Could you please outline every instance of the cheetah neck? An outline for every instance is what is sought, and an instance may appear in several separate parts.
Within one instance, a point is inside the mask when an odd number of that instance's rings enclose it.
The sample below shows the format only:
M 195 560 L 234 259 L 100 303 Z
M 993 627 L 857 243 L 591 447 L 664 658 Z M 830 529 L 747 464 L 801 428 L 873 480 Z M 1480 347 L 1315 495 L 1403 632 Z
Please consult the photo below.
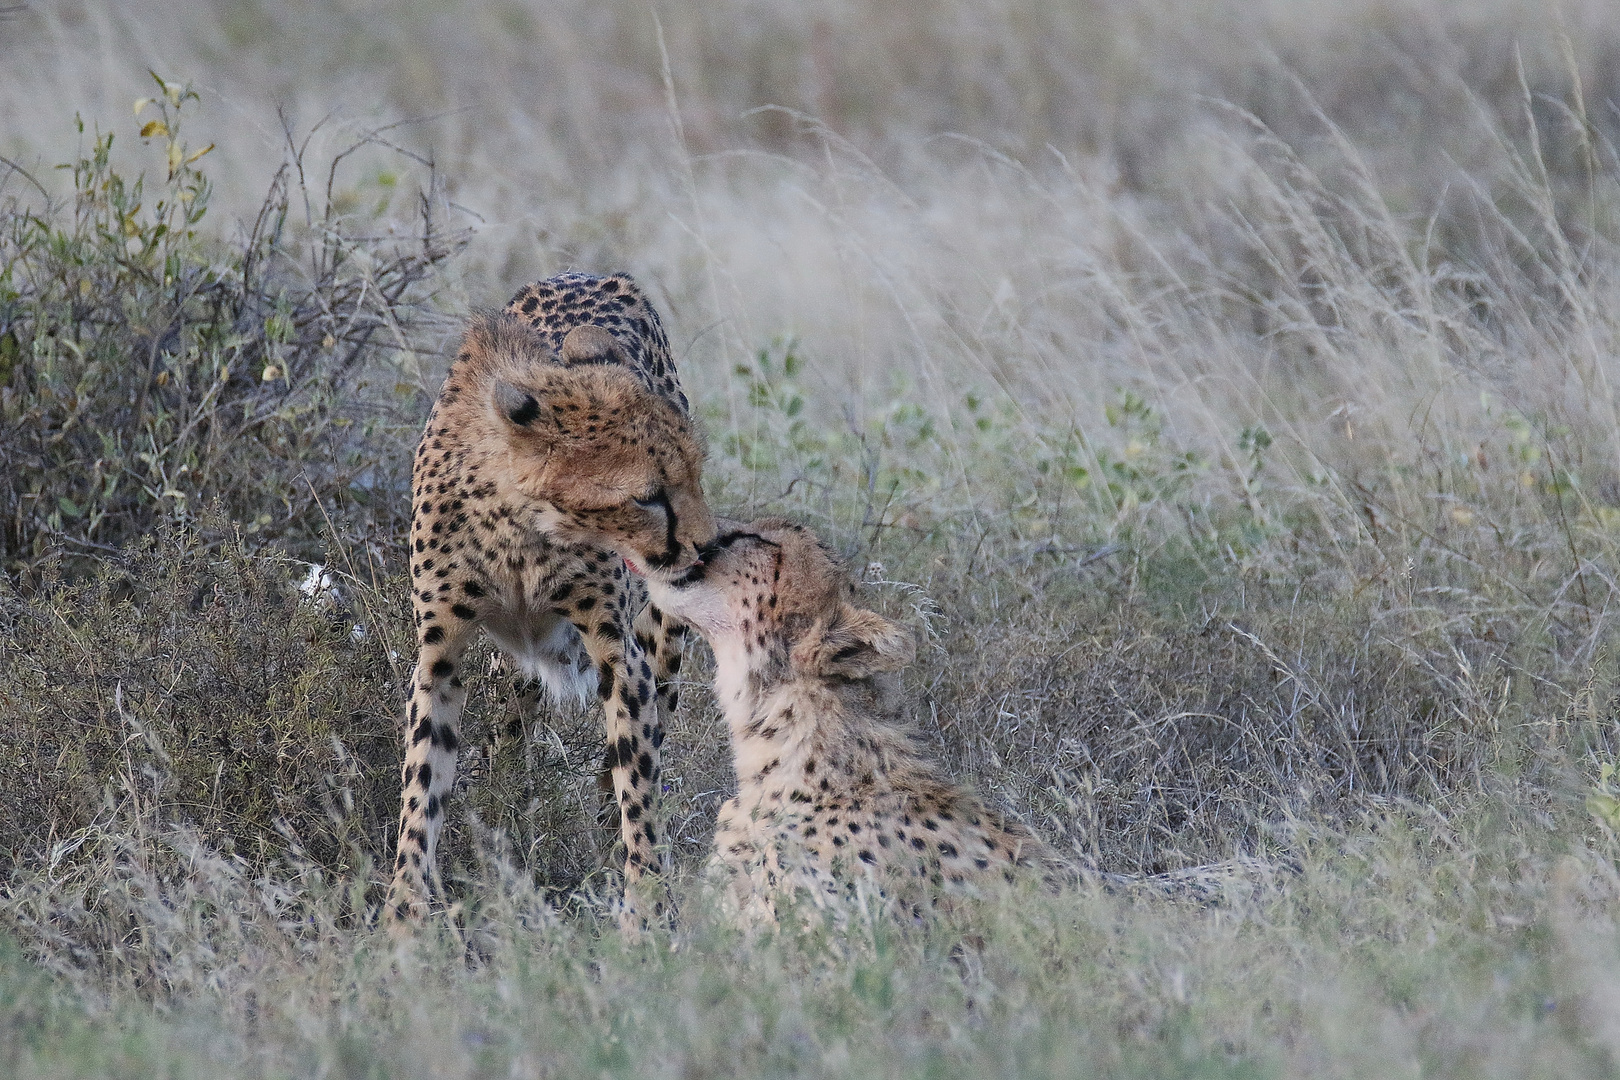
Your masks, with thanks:
M 838 690 L 823 679 L 798 674 L 786 673 L 762 651 L 749 651 L 744 645 L 715 642 L 716 692 L 729 728 L 740 797 L 744 805 L 764 797 L 770 791 L 798 784 L 832 748 L 853 746 L 864 743 L 876 751 L 879 742 L 890 742 L 856 711 L 848 709 Z
M 743 640 L 714 642 L 716 666 L 715 690 L 729 729 L 739 779 L 751 776 L 771 760 L 780 760 L 785 752 L 794 757 L 793 748 L 804 742 L 810 729 L 796 717 L 792 705 L 797 679 L 770 678 L 771 661 L 769 653 L 758 649 L 749 649 Z
M 740 642 L 733 640 L 710 639 L 715 659 L 715 676 L 714 687 L 717 700 L 735 736 L 739 722 L 745 723 L 754 706 L 757 691 L 751 688 L 747 649 Z

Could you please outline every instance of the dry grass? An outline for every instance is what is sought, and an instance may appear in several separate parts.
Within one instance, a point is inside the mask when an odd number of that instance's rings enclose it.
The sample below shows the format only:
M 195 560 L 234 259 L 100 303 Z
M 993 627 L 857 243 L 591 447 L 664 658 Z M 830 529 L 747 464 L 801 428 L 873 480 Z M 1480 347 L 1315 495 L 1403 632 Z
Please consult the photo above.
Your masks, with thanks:
M 525 280 L 567 268 L 630 268 L 659 298 L 711 440 L 710 492 L 718 508 L 805 519 L 845 549 L 875 602 L 925 631 L 910 700 L 942 755 L 1075 856 L 1080 885 L 957 925 L 741 942 L 708 922 L 694 872 L 730 776 L 696 657 L 667 773 L 686 916 L 674 938 L 627 946 L 606 928 L 591 716 L 548 712 L 485 764 L 451 832 L 449 908 L 415 947 L 394 948 L 368 928 L 388 839 L 407 624 L 386 505 L 410 452 L 408 423 L 338 428 L 327 488 L 275 511 L 263 530 L 337 570 L 344 604 L 320 611 L 290 590 L 300 571 L 220 519 L 164 505 L 178 524 L 77 582 L 37 575 L 0 599 L 1 850 L 10 868 L 0 916 L 22 952 L 0 963 L 0 1063 L 16 1076 L 716 1074 L 1611 1075 L 1615 1066 L 1615 610 L 1620 519 L 1619 86 L 1607 4 L 1419 1 L 1347 4 L 791 4 L 731 1 L 653 14 L 635 6 L 219 3 L 185 20 L 158 4 L 39 6 L 0 23 L 0 152 L 28 167 L 70 158 L 73 109 L 121 134 L 149 63 L 204 91 L 187 137 L 211 142 L 213 253 L 242 251 L 270 178 L 295 146 L 351 241 L 410 227 L 425 203 L 446 227 L 474 229 L 467 252 L 423 282 L 444 315 L 498 302 Z M 384 390 L 321 417 L 413 409 L 431 389 L 447 323 L 425 319 L 358 355 L 354 376 Z M 227 510 L 288 499 L 277 468 L 219 468 Z M 499 688 L 479 688 L 468 712 L 474 746 L 509 720 Z M 31 371 L 19 330 L 6 378 Z

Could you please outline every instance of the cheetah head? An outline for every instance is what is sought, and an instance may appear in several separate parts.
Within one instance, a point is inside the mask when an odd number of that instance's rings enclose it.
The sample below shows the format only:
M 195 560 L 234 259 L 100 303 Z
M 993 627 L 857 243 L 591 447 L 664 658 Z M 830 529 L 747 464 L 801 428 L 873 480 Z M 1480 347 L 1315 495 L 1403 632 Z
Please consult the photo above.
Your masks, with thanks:
M 906 667 L 916 656 L 912 634 L 902 626 L 854 603 L 854 589 L 835 555 L 806 528 L 781 519 L 765 519 L 746 525 L 722 521 L 723 531 L 699 550 L 703 560 L 681 573 L 653 573 L 647 577 L 653 602 L 694 627 L 721 653 L 745 654 L 752 669 L 781 668 L 792 674 L 841 679 L 861 679 Z
M 629 368 L 619 344 L 607 330 L 589 325 L 575 327 L 563 340 L 559 364 L 554 361 L 550 348 L 521 319 L 499 312 L 473 321 L 462 352 L 485 362 L 488 418 L 505 450 L 501 485 L 537 509 L 541 528 L 568 541 L 600 545 L 655 571 L 685 569 L 698 561 L 698 547 L 713 538 L 716 528 L 701 491 L 702 446 L 689 418 L 672 403 L 649 390 Z

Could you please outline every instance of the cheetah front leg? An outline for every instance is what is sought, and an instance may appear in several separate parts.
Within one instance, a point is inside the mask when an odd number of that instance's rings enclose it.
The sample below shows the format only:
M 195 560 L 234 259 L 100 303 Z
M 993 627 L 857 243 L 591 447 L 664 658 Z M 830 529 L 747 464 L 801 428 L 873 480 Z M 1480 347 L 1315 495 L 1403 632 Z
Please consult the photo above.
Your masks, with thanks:
M 599 625 L 576 619 L 575 625 L 598 672 L 598 692 L 603 703 L 607 749 L 603 765 L 611 780 L 614 800 L 619 812 L 620 837 L 626 848 L 624 904 L 620 914 L 621 928 L 633 934 L 667 913 L 669 902 L 656 820 L 657 816 L 660 772 L 660 747 L 663 737 L 651 664 L 641 646 L 611 621 Z
M 718 811 L 712 850 L 706 869 L 705 877 L 722 918 L 751 935 L 778 925 L 774 902 L 776 875 L 773 858 L 750 838 L 751 817 L 742 813 L 738 799 L 733 797 L 722 804 Z
M 689 630 L 684 623 L 662 611 L 651 602 L 644 604 L 634 622 L 634 635 L 637 643 L 651 659 L 662 718 L 673 718 L 679 699 L 679 689 L 675 682 L 681 666 L 683 644 Z M 660 745 L 662 741 L 662 726 L 658 717 L 654 719 L 654 729 Z
M 475 624 L 459 617 L 454 619 L 424 621 L 419 628 L 419 654 L 412 678 L 412 696 L 407 710 L 399 837 L 386 917 L 394 925 L 421 918 L 427 913 L 428 880 L 436 875 L 434 861 L 437 838 L 444 819 L 444 803 L 454 779 L 466 691 L 460 676 L 461 660 Z

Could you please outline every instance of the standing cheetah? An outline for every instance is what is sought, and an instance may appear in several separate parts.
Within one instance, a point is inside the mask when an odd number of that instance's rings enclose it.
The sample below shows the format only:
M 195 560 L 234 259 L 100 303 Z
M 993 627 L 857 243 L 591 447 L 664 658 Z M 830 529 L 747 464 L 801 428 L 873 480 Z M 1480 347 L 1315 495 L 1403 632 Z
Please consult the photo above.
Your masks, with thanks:
M 969 894 L 1016 879 L 1015 867 L 1051 863 L 1047 849 L 1024 828 L 989 809 L 927 758 L 915 737 L 894 715 L 895 672 L 914 659 L 913 638 L 904 628 L 851 602 L 855 592 L 831 553 L 803 528 L 777 519 L 731 529 L 700 549 L 702 560 L 685 571 L 656 571 L 647 578 L 654 604 L 698 630 L 714 648 L 715 689 L 730 731 L 739 792 L 719 810 L 714 861 L 729 872 L 728 895 L 745 922 L 775 922 L 779 897 L 796 894 L 836 913 L 847 912 L 850 899 L 869 898 L 914 914 L 951 894 Z
M 697 562 L 696 548 L 716 532 L 700 488 L 702 454 L 657 315 L 629 276 L 566 274 L 527 286 L 502 311 L 473 317 L 429 419 L 414 463 L 411 574 L 418 652 L 407 715 L 399 839 L 388 911 L 395 920 L 424 914 L 437 840 L 454 774 L 466 693 L 461 676 L 463 653 L 481 627 L 521 675 L 544 684 L 553 696 L 599 695 L 604 705 L 607 747 L 604 772 L 610 776 L 627 853 L 625 922 L 634 925 L 634 888 L 644 872 L 658 869 L 655 805 L 662 737 L 658 683 L 663 682 L 662 707 L 673 710 L 676 692 L 668 679 L 680 662 L 676 626 L 645 604 L 645 588 L 598 539 L 606 534 L 649 569 L 680 572 Z

